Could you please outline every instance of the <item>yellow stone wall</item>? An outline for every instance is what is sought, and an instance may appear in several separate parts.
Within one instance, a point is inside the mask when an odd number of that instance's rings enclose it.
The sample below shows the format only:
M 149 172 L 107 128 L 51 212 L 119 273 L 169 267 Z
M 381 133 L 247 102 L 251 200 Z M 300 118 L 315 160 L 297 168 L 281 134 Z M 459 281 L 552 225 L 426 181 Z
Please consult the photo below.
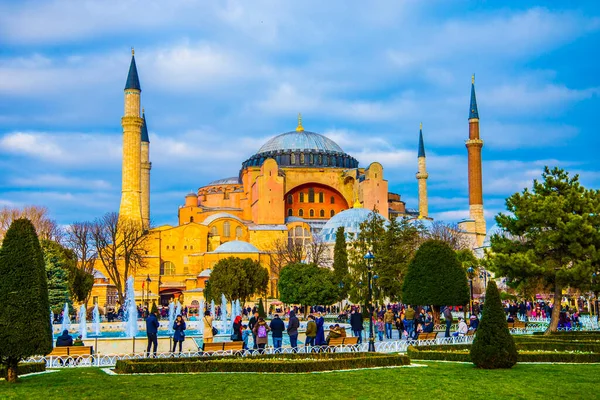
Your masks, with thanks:
M 141 208 L 142 220 L 145 228 L 150 227 L 150 176 L 151 164 L 149 160 L 149 142 L 141 142 Z
M 418 157 L 418 171 L 416 175 L 418 182 L 418 188 L 419 210 L 419 216 L 424 218 L 428 217 L 428 205 L 427 184 L 428 174 L 426 168 L 426 157 Z

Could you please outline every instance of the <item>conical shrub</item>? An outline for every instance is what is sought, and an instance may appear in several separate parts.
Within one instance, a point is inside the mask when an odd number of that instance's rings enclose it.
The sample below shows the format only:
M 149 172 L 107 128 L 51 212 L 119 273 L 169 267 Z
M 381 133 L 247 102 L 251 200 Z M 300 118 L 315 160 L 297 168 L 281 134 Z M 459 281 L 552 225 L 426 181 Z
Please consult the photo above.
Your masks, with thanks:
M 470 352 L 473 363 L 479 368 L 489 369 L 510 368 L 516 364 L 517 360 L 517 350 L 512 336 L 509 331 L 504 310 L 500 298 L 496 283 L 492 280 L 488 285 L 486 293 L 485 304 L 481 321 L 479 326 Z

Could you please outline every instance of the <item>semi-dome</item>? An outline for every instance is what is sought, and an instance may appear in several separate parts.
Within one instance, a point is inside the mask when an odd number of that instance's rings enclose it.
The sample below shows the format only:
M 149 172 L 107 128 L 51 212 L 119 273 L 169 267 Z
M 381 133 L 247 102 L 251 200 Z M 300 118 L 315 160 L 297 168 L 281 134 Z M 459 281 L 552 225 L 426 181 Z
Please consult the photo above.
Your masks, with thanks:
M 505 237 L 510 237 L 510 235 L 496 224 L 494 224 L 487 232 L 483 243 L 483 247 L 490 247 L 491 245 L 491 240 L 492 236 L 497 235 Z
M 213 251 L 213 253 L 258 253 L 259 251 L 255 246 L 247 242 L 234 240 L 222 244 Z
M 279 166 L 288 167 L 313 167 L 322 168 L 326 167 L 341 168 L 358 168 L 358 161 L 344 152 L 340 146 L 332 140 L 318 133 L 306 131 L 299 125 L 296 131 L 287 132 L 274 137 L 268 141 L 252 156 L 243 163 L 242 169 L 253 166 L 261 166 L 267 158 L 273 158 Z
M 220 179 L 213 181 L 205 186 L 222 185 L 241 184 L 239 177 L 235 176 L 237 177 L 232 177 L 228 178 Z
M 327 243 L 335 243 L 337 228 L 344 226 L 346 239 L 350 240 L 354 239 L 360 230 L 360 224 L 368 219 L 372 212 L 371 210 L 363 208 L 351 208 L 334 215 L 324 226 L 320 233 L 322 240 Z M 377 216 L 387 221 L 381 214 L 377 213 Z

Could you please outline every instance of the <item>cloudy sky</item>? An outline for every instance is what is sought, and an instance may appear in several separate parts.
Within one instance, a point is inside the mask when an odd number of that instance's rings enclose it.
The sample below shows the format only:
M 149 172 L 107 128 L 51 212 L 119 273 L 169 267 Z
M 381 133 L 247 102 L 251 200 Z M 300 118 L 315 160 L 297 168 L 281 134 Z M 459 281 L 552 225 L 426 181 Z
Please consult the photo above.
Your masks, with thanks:
M 574 2 L 486 1 L 241 1 L 146 0 L 14 1 L 0 1 L 0 206 L 44 205 L 61 224 L 92 219 L 108 211 L 117 211 L 120 197 L 121 118 L 123 111 L 123 90 L 130 61 L 130 48 L 134 46 L 151 140 L 152 181 L 151 206 L 154 223 L 177 223 L 177 210 L 185 194 L 213 180 L 237 175 L 241 164 L 272 136 L 295 129 L 297 112 L 302 112 L 305 129 L 329 136 L 364 165 L 380 160 L 392 191 L 400 193 L 409 207 L 417 208 L 416 159 L 419 122 L 423 123 L 429 173 L 430 212 L 437 218 L 455 221 L 468 215 L 466 149 L 471 74 L 475 72 L 483 148 L 484 199 L 488 221 L 504 207 L 504 198 L 528 185 L 539 175 L 544 165 L 558 165 L 580 174 L 584 185 L 599 187 L 600 177 L 598 156 L 600 96 L 600 8 L 595 0 Z

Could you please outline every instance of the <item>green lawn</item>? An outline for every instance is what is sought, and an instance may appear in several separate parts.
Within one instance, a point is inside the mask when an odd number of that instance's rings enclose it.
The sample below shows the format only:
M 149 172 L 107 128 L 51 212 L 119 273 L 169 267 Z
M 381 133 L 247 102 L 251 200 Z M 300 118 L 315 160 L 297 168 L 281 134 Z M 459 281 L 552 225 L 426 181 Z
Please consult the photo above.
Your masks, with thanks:
M 421 362 L 427 368 L 403 368 L 312 374 L 220 374 L 125 376 L 110 376 L 96 368 L 66 369 L 54 373 L 22 378 L 18 384 L 0 383 L 0 399 L 148 399 L 311 399 L 386 399 L 403 398 L 426 399 L 508 398 L 515 399 L 583 398 L 597 398 L 598 365 L 544 365 L 524 364 L 515 366 L 512 370 L 478 370 L 467 364 Z

